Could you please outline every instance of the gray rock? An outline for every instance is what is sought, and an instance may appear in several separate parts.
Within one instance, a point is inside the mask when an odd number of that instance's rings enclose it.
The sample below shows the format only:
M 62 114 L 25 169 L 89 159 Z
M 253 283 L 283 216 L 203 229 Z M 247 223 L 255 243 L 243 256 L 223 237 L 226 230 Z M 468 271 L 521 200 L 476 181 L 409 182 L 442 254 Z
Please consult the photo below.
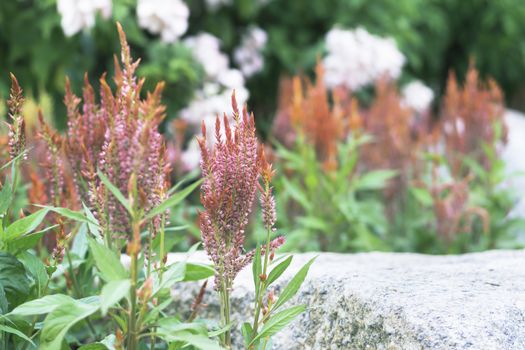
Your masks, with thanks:
M 273 338 L 273 349 L 500 349 L 525 349 L 525 251 L 491 251 L 457 256 L 431 256 L 415 254 L 382 253 L 340 254 L 323 253 L 319 255 L 299 293 L 289 304 L 303 303 L 308 305 L 308 309 L 283 331 Z M 234 321 L 251 320 L 253 300 L 253 283 L 249 269 L 244 269 L 237 279 L 232 297 Z M 181 284 L 173 292 L 176 303 L 183 312 L 198 290 L 198 285 Z M 218 305 L 215 293 L 210 286 L 205 298 L 206 307 L 200 316 L 218 319 Z M 276 286 L 281 288 L 291 277 L 291 273 L 296 271 L 315 254 L 297 254 L 288 272 Z M 189 261 L 204 261 L 206 256 L 199 252 L 190 257 Z M 184 254 L 172 254 L 170 260 L 181 260 Z M 240 339 L 238 328 L 234 330 L 234 339 Z

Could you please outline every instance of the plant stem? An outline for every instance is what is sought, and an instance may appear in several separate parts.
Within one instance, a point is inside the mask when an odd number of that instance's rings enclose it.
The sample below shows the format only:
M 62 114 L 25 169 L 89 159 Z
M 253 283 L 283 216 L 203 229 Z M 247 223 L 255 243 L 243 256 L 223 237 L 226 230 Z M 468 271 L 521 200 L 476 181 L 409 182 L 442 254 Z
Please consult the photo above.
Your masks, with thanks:
M 138 339 L 136 319 L 137 297 L 136 288 L 137 290 L 137 262 L 138 252 L 140 248 L 140 221 L 136 219 L 136 215 L 132 215 L 132 225 L 133 237 L 128 248 L 131 259 L 131 265 L 130 269 L 131 275 L 130 303 L 128 331 L 127 344 L 127 350 L 138 350 Z
M 72 261 L 69 249 L 65 248 L 65 254 L 68 261 L 68 267 L 69 273 L 73 282 L 73 286 L 75 297 L 78 299 L 82 298 L 82 293 L 76 277 L 76 275 L 73 269 Z M 85 320 L 92 335 L 94 340 L 96 339 L 96 331 L 89 317 L 89 315 Z
M 265 289 L 265 282 L 261 281 L 259 277 L 259 285 L 258 292 L 256 297 L 255 312 L 254 322 L 252 328 L 253 329 L 252 336 L 252 340 L 257 334 L 260 314 L 263 302 L 263 297 Z M 266 276 L 268 267 L 269 253 L 270 244 L 271 228 L 268 226 L 267 231 L 266 244 L 264 257 L 263 270 L 263 275 Z
M 231 285 L 229 281 L 222 281 L 221 292 L 220 291 L 221 301 L 221 316 L 222 326 L 225 327 L 230 324 L 230 300 L 229 289 L 230 285 Z M 227 349 L 231 349 L 231 334 L 230 330 L 224 331 L 223 340 L 223 344 Z

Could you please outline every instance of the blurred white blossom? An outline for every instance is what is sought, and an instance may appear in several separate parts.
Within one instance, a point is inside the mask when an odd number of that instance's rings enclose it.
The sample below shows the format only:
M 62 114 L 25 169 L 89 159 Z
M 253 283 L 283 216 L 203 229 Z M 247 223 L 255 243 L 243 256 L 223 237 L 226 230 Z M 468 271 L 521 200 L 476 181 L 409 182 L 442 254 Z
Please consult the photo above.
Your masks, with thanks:
M 239 106 L 245 104 L 250 94 L 245 86 L 245 79 L 239 70 L 230 68 L 229 57 L 220 51 L 220 40 L 209 33 L 203 33 L 187 38 L 184 42 L 192 51 L 195 58 L 204 67 L 205 75 L 205 81 L 202 87 L 196 91 L 194 98 L 187 107 L 180 112 L 180 117 L 187 122 L 197 133 L 200 129 L 201 120 L 205 123 L 208 134 L 206 139 L 212 143 L 214 139 L 215 121 L 217 115 L 222 116 L 225 112 L 231 116 L 231 96 L 234 89 Z M 184 169 L 193 169 L 199 165 L 200 153 L 195 142 L 191 142 L 181 156 Z
M 93 27 L 95 25 L 97 12 L 99 12 L 103 18 L 107 19 L 111 16 L 112 8 L 112 4 L 111 0 L 57 0 L 57 7 L 58 11 L 61 16 L 61 24 L 63 31 L 66 36 L 72 36 L 84 29 Z
M 209 9 L 214 10 L 218 9 L 219 7 L 224 6 L 230 5 L 232 4 L 232 0 L 205 0 L 206 5 Z
M 229 61 L 228 57 L 220 51 L 220 40 L 216 37 L 208 33 L 202 33 L 184 40 L 184 44 L 192 50 L 193 55 L 203 66 L 206 74 L 209 79 L 216 79 L 220 73 L 228 69 Z
M 189 10 L 186 4 L 181 0 L 139 0 L 137 6 L 137 14 L 139 25 L 154 34 L 160 34 L 162 41 L 169 43 L 175 42 L 178 38 L 186 32 L 188 25 Z
M 325 79 L 328 86 L 333 87 L 340 85 L 356 90 L 372 83 L 384 75 L 395 80 L 400 76 L 405 61 L 405 57 L 398 49 L 393 39 L 376 36 L 371 34 L 361 27 L 354 30 L 346 30 L 335 28 L 326 33 L 326 45 L 328 53 L 324 60 L 325 74 Z
M 267 35 L 265 31 L 257 27 L 252 27 L 244 36 L 240 46 L 235 49 L 234 54 L 235 63 L 237 63 L 245 77 L 249 77 L 262 70 L 264 66 L 264 59 L 261 51 L 262 51 L 267 41 Z
M 223 6 L 227 6 L 232 5 L 233 1 L 234 0 L 205 0 L 206 5 L 208 9 L 214 11 L 218 9 Z M 264 6 L 272 0 L 255 0 L 256 5 L 260 6 Z
M 427 110 L 432 102 L 434 97 L 434 94 L 431 88 L 430 88 L 419 81 L 414 81 L 404 86 L 402 93 L 403 102 L 409 107 L 418 112 L 421 113 Z

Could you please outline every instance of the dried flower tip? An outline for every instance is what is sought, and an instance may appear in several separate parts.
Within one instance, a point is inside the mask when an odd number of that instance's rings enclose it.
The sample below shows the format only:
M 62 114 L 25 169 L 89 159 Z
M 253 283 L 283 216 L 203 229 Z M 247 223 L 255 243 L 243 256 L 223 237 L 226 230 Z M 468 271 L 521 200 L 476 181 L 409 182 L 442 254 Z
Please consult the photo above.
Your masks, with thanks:
M 260 172 L 261 176 L 266 184 L 269 184 L 275 174 L 275 170 L 272 169 L 272 164 L 270 164 L 267 160 L 264 148 L 265 147 L 261 146 L 259 148 L 258 154 L 260 166 Z
M 267 277 L 266 274 L 261 273 L 260 275 L 259 273 L 259 278 L 262 282 L 266 281 Z

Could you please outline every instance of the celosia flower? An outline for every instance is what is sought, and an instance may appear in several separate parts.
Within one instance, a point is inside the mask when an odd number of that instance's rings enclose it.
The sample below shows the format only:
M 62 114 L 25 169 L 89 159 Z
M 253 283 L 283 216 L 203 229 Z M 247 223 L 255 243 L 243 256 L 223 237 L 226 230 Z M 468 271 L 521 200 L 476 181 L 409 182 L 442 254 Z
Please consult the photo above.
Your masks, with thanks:
M 260 147 L 259 155 L 260 169 L 260 174 L 263 180 L 263 186 L 259 185 L 260 197 L 260 201 L 262 212 L 263 221 L 264 227 L 268 229 L 273 231 L 276 220 L 275 198 L 273 196 L 272 191 L 273 189 L 270 184 L 275 172 L 272 168 L 272 165 L 267 161 L 263 147 Z
M 234 96 L 232 101 L 235 124 L 232 131 L 228 118 L 224 116 L 223 125 L 225 137 L 222 137 L 220 120 L 217 116 L 215 131 L 216 143 L 212 150 L 208 149 L 206 141 L 206 126 L 202 123 L 202 138 L 198 138 L 202 154 L 201 168 L 204 179 L 201 189 L 201 201 L 205 209 L 200 215 L 199 219 L 202 237 L 205 249 L 217 268 L 216 283 L 216 288 L 222 290 L 231 288 L 231 283 L 240 270 L 250 262 L 249 258 L 242 254 L 245 235 L 245 229 L 255 196 L 259 175 L 257 157 L 257 142 L 253 116 L 249 116 L 245 108 L 240 115 Z
M 205 210 L 199 214 L 199 221 L 204 248 L 216 267 L 215 287 L 219 290 L 231 289 L 233 281 L 238 272 L 252 260 L 254 252 L 243 255 L 243 245 L 245 237 L 245 230 L 259 184 L 258 180 L 261 172 L 266 183 L 265 187 L 269 190 L 269 180 L 273 174 L 271 167 L 263 157 L 258 156 L 258 146 L 255 130 L 253 115 L 249 116 L 245 107 L 240 114 L 234 95 L 232 99 L 234 129 L 231 128 L 228 117 L 224 115 L 222 124 L 219 117 L 216 118 L 215 131 L 216 143 L 210 151 L 206 139 L 206 126 L 202 122 L 202 137 L 198 139 L 201 150 L 201 169 L 204 180 L 201 189 L 201 201 Z M 272 226 L 275 221 L 275 210 L 271 192 L 265 190 L 263 207 L 265 222 Z M 268 251 L 276 249 L 284 243 L 284 238 L 278 237 L 271 242 Z M 263 247 L 262 252 L 266 253 L 267 247 Z
M 96 170 L 100 169 L 108 178 L 124 195 L 128 196 L 128 186 L 131 176 L 135 174 L 142 207 L 146 212 L 161 202 L 166 194 L 168 166 L 165 158 L 166 154 L 163 136 L 159 133 L 158 128 L 165 116 L 165 108 L 160 103 L 163 84 L 158 84 L 154 92 L 149 94 L 145 100 L 140 99 L 143 80 L 137 80 L 134 74 L 139 62 L 132 61 L 124 33 L 119 24 L 119 30 L 122 47 L 121 57 L 123 69 L 116 62 L 116 73 L 115 80 L 117 87 L 115 96 L 102 76 L 101 83 L 100 103 L 96 104 L 93 89 L 86 80 L 84 91 L 84 102 L 82 112 L 77 108 L 81 100 L 68 90 L 65 100 L 68 112 L 69 126 L 67 145 L 68 155 L 74 169 L 78 187 L 83 199 L 91 205 L 103 227 L 108 227 L 112 233 L 122 233 L 129 232 L 129 216 L 124 207 L 108 191 L 96 176 Z M 158 224 L 158 217 L 154 222 Z
M 25 121 L 21 113 L 24 100 L 22 91 L 15 76 L 11 74 L 12 85 L 9 98 L 7 103 L 9 108 L 9 116 L 11 120 L 11 124 L 8 124 L 9 131 L 8 138 L 9 153 L 12 160 L 25 151 L 26 136 L 25 135 Z

